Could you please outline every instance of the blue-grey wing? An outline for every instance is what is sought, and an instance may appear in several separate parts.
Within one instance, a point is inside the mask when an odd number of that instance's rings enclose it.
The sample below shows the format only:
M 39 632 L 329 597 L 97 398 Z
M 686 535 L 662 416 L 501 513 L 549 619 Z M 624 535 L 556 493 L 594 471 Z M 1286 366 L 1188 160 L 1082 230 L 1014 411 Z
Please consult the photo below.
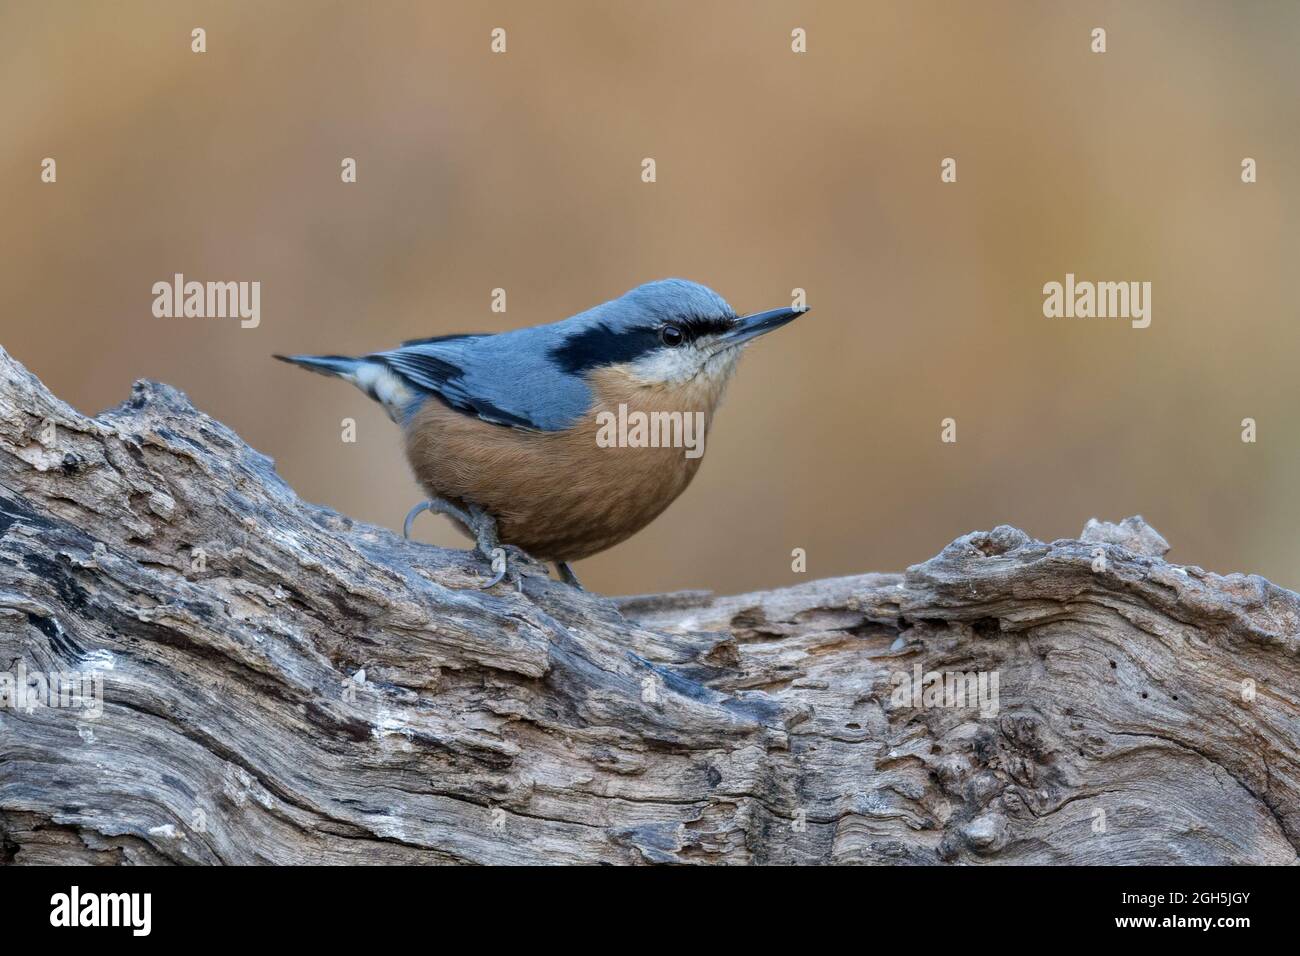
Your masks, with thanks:
M 549 357 L 550 336 L 541 329 L 527 329 L 493 335 L 463 335 L 410 342 L 397 349 L 367 356 L 380 362 L 421 393 L 435 396 L 451 407 L 494 424 L 541 431 L 554 431 L 569 428 L 587 412 L 593 402 L 590 390 L 581 377 L 566 373 Z

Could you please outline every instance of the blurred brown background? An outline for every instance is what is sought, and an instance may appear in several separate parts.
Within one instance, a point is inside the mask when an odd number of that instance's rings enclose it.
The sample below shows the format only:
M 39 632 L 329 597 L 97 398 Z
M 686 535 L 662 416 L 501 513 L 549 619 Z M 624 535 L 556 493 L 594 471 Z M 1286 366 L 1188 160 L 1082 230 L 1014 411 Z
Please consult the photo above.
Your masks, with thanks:
M 392 425 L 359 391 L 270 361 L 271 352 L 362 353 L 422 335 L 523 326 L 565 317 L 652 278 L 683 276 L 714 286 L 740 311 L 785 305 L 794 286 L 807 288 L 812 314 L 749 350 L 710 438 L 708 461 L 690 490 L 646 532 L 576 568 L 588 586 L 609 593 L 699 587 L 735 591 L 792 582 L 790 549 L 807 549 L 809 577 L 904 568 L 968 531 L 1010 522 L 1044 539 L 1076 535 L 1086 519 L 1141 513 L 1175 545 L 1170 558 L 1300 586 L 1300 498 L 1292 484 L 1300 457 L 1296 253 L 1300 245 L 1299 5 L 1292 3 L 843 3 L 675 2 L 85 3 L 8 0 L 0 8 L 0 343 L 74 406 L 93 412 L 120 402 L 138 376 L 171 382 L 269 456 L 304 498 L 395 529 L 417 496 Z M 1152 281 L 1153 324 L 1043 318 L 1041 286 L 1070 272 L 1082 279 Z M 153 318 L 151 285 L 178 272 L 188 279 L 261 281 L 262 326 L 245 331 L 235 320 Z M 426 541 L 465 543 L 427 516 L 418 525 Z M 958 183 L 939 183 L 942 157 L 958 159 Z M 342 157 L 358 159 L 359 183 L 340 183 Z M 508 30 L 508 54 L 489 53 L 489 31 Z M 1108 53 L 1089 52 L 1092 27 L 1108 29 Z M 1258 160 L 1259 183 L 1240 183 L 1242 157 Z M 507 289 L 509 312 L 489 312 L 491 288 Z M 358 419 L 358 443 L 340 442 L 340 419 Z M 808 54 L 790 52 L 791 28 L 808 30 Z M 58 184 L 38 180 L 43 157 L 58 160 Z M 943 417 L 958 419 L 958 443 L 939 442 Z M 1259 421 L 1258 444 L 1240 442 L 1241 419 Z M 189 52 L 193 27 L 207 29 L 208 53 Z M 640 160 L 657 159 L 658 183 L 640 182 Z

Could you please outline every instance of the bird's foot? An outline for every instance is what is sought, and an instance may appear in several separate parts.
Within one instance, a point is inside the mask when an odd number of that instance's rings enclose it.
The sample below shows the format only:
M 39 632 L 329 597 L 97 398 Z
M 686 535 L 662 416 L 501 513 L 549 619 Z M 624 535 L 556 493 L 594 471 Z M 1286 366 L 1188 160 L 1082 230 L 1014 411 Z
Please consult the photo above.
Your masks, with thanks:
M 519 592 L 523 592 L 523 575 L 520 565 L 537 564 L 527 553 L 515 547 L 502 545 L 499 539 L 496 521 L 490 514 L 472 503 L 469 507 L 469 527 L 475 538 L 478 551 L 491 563 L 493 577 L 479 589 L 490 589 L 508 576 Z M 510 552 L 514 552 L 513 561 Z
M 472 520 L 469 513 L 451 502 L 441 498 L 432 498 L 418 504 L 411 509 L 405 519 L 403 531 L 404 537 L 409 539 L 411 535 L 411 529 L 414 521 L 419 514 L 426 510 L 451 517 L 468 528 L 471 524 Z
M 562 561 L 556 562 L 556 568 L 561 580 L 565 583 L 579 590 L 584 590 L 579 580 L 568 562 Z
M 493 575 L 480 589 L 488 589 L 498 584 L 509 576 L 519 591 L 523 591 L 522 575 L 519 570 L 510 560 L 509 550 L 517 552 L 518 563 L 535 563 L 526 553 L 519 549 L 502 545 L 499 539 L 496 521 L 489 513 L 476 505 L 471 504 L 463 508 L 445 499 L 435 497 L 420 503 L 411 509 L 404 522 L 404 536 L 410 539 L 413 522 L 424 511 L 447 515 L 462 525 L 475 540 L 475 549 L 489 562 Z
M 507 555 L 499 540 L 496 521 L 490 514 L 475 505 L 469 505 L 467 526 L 474 537 L 477 550 L 490 564 L 494 576 L 484 584 L 479 586 L 480 589 L 489 589 L 502 581 L 506 576 L 509 570 Z

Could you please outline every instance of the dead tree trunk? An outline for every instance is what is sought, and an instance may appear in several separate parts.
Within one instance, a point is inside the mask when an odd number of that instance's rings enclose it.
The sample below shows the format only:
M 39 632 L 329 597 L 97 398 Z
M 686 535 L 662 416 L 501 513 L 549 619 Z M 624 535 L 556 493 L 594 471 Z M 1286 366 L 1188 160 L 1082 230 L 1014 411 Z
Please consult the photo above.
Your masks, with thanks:
M 0 860 L 11 862 L 439 862 L 1294 863 L 1300 842 L 1298 596 L 1255 576 L 1213 574 L 1164 562 L 1164 541 L 1141 520 L 1088 526 L 1082 539 L 1042 543 L 1009 526 L 967 535 L 904 574 L 871 574 L 722 599 L 698 593 L 611 601 L 529 573 L 522 589 L 473 590 L 485 571 L 473 555 L 421 545 L 300 501 L 259 454 L 168 386 L 139 382 L 127 403 L 94 419 L 75 413 L 0 349 L 0 671 L 11 675 L 0 715 Z M 85 699 L 39 699 L 41 674 L 81 675 Z M 94 708 L 92 672 L 102 673 L 102 716 Z

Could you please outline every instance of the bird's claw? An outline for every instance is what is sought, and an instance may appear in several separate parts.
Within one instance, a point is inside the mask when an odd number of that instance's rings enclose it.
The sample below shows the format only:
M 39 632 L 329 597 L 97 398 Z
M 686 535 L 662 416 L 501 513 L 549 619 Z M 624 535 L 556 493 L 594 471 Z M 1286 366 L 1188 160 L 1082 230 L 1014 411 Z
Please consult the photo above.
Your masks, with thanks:
M 431 502 L 426 500 L 419 503 L 409 511 L 404 521 L 403 532 L 404 538 L 410 539 L 413 522 L 417 516 L 423 512 L 432 508 Z
M 509 570 L 506 553 L 503 548 L 497 547 L 490 554 L 491 565 L 494 575 L 490 580 L 477 587 L 481 590 L 486 590 L 493 587 L 504 579 Z
M 422 512 L 427 511 L 445 515 L 466 526 L 470 526 L 473 520 L 470 514 L 451 502 L 441 498 L 432 498 L 416 504 L 408 513 L 404 522 L 403 533 L 405 538 L 409 539 L 414 521 Z
M 477 551 L 490 562 L 493 576 L 477 588 L 484 590 L 494 587 L 509 575 L 516 579 L 518 590 L 523 591 L 522 577 L 517 570 L 510 567 L 506 550 L 499 542 L 495 518 L 474 504 L 462 508 L 442 498 L 434 498 L 419 503 L 409 511 L 404 522 L 403 536 L 410 539 L 413 522 L 422 512 L 427 511 L 447 515 L 465 527 L 475 539 Z
M 571 566 L 565 561 L 557 561 L 556 565 L 561 581 L 579 590 L 585 590 L 578 579 Z
M 521 572 L 510 564 L 506 547 L 502 546 L 499 540 L 496 521 L 493 516 L 478 506 L 471 504 L 468 509 L 469 527 L 475 538 L 479 553 L 490 561 L 494 577 L 478 588 L 484 590 L 489 589 L 498 584 L 509 575 L 514 582 L 518 591 L 523 593 L 523 577 Z

